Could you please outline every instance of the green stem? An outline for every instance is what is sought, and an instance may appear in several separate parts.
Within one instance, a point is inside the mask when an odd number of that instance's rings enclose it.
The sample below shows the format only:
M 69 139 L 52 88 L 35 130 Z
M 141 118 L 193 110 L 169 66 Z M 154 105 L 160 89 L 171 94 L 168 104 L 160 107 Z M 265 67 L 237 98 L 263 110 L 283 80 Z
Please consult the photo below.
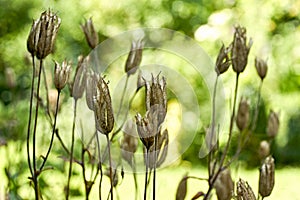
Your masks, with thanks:
M 72 135 L 71 147 L 70 156 L 70 162 L 68 176 L 67 186 L 66 193 L 66 199 L 68 200 L 69 198 L 70 183 L 72 171 L 73 156 L 74 150 L 75 131 L 76 114 L 77 104 L 77 99 L 75 99 L 74 108 L 74 116 L 73 120 Z
M 108 149 L 109 163 L 110 182 L 111 188 L 111 200 L 113 200 L 113 183 L 112 168 L 112 163 L 111 154 L 110 141 L 107 133 L 106 136 Z
M 37 94 L 37 98 L 35 114 L 34 126 L 33 133 L 33 173 L 34 173 L 32 178 L 33 178 L 35 194 L 35 199 L 37 200 L 39 199 L 38 182 L 37 177 L 38 179 L 39 172 L 37 171 L 36 164 L 36 132 L 38 119 L 39 101 L 40 97 L 39 97 L 41 74 L 42 69 L 43 65 L 43 61 L 41 58 L 40 63 L 38 77 Z
M 35 62 L 34 55 L 32 55 L 32 70 L 33 68 L 32 75 L 31 89 L 30 98 L 30 102 L 29 115 L 27 131 L 27 143 L 26 141 L 27 147 L 27 157 L 28 165 L 31 175 L 32 179 L 33 177 L 33 172 L 31 164 L 30 151 L 30 145 L 29 147 L 30 139 L 31 126 L 32 112 L 33 102 L 34 84 L 35 80 L 34 76 L 35 72 Z
M 56 103 L 56 107 L 55 111 L 54 122 L 52 130 L 52 134 L 49 147 L 45 157 L 44 158 L 43 162 L 40 168 L 40 170 L 41 172 L 45 164 L 50 153 L 51 149 L 53 145 L 54 138 L 56 126 L 57 121 L 57 117 L 59 108 L 59 104 L 60 94 L 61 93 L 59 89 L 57 92 L 58 92 L 58 95 Z

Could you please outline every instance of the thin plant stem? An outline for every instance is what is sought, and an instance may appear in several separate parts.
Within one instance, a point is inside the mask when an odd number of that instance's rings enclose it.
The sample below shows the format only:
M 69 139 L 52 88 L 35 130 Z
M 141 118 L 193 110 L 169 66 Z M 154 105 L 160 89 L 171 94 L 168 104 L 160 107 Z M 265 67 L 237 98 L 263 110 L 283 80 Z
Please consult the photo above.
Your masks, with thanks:
M 154 148 L 154 162 L 153 177 L 153 200 L 155 200 L 156 186 L 156 170 L 157 154 L 157 148 L 158 134 L 156 134 L 154 144 L 155 145 Z
M 112 168 L 112 163 L 111 152 L 110 141 L 107 133 L 106 136 L 108 149 L 109 163 L 110 182 L 111 188 L 111 195 L 110 193 L 111 197 L 111 200 L 113 200 L 113 183 Z
M 116 117 L 117 120 L 119 116 L 122 108 L 124 98 L 126 90 L 127 90 L 129 76 L 127 74 L 125 83 L 124 88 L 122 94 L 120 103 Z
M 38 81 L 37 88 L 37 100 L 36 104 L 35 117 L 33 131 L 33 173 L 34 173 L 32 178 L 33 178 L 35 194 L 35 199 L 37 200 L 39 199 L 38 182 L 37 178 L 38 176 L 38 172 L 36 166 L 36 132 L 38 120 L 39 102 L 40 83 L 41 77 L 41 73 L 43 66 L 43 59 L 41 59 L 39 65 Z
M 75 132 L 76 113 L 77 107 L 77 99 L 75 99 L 74 108 L 74 116 L 73 120 L 72 135 L 71 145 L 70 158 L 69 170 L 68 174 L 68 178 L 66 192 L 66 198 L 67 200 L 69 199 L 69 195 L 70 183 L 72 171 L 73 155 L 74 148 Z
M 50 153 L 51 149 L 53 145 L 54 138 L 56 126 L 57 121 L 57 117 L 59 108 L 59 103 L 61 91 L 59 90 L 57 90 L 58 94 L 57 100 L 56 102 L 56 106 L 54 119 L 54 123 L 53 125 L 51 138 L 49 147 L 45 157 L 44 158 L 42 165 L 40 166 L 40 170 L 41 172 L 45 164 Z
M 57 137 L 61 145 L 68 155 L 70 155 L 70 152 L 64 143 L 60 136 L 58 132 L 58 130 L 55 130 L 56 137 Z
M 137 200 L 138 198 L 138 184 L 136 174 L 136 168 L 135 164 L 136 164 L 134 155 L 133 158 L 132 163 L 133 175 L 135 187 L 135 199 Z
M 203 200 L 207 200 L 208 199 L 210 195 L 209 195 L 213 188 L 214 184 L 218 177 L 222 170 L 223 171 L 224 169 L 223 164 L 225 160 L 225 158 L 228 152 L 232 136 L 233 124 L 234 124 L 235 112 L 236 102 L 238 90 L 238 86 L 239 74 L 238 72 L 236 75 L 236 82 L 235 86 L 234 99 L 232 112 L 231 116 L 229 129 L 229 133 L 227 141 L 223 154 L 222 154 L 218 170 L 217 171 L 213 177 L 209 180 L 209 188 Z
M 209 140 L 209 147 L 208 164 L 208 170 L 209 180 L 212 177 L 213 173 L 211 166 L 211 162 L 213 158 L 212 143 L 212 139 L 215 133 L 215 129 L 216 107 L 215 103 L 216 101 L 216 94 L 218 79 L 219 75 L 218 74 L 215 80 L 213 95 L 212 113 L 212 119 L 211 130 L 211 134 Z
M 42 68 L 43 74 L 44 83 L 45 87 L 46 95 L 46 113 L 50 119 L 51 122 L 52 120 L 52 118 L 49 111 L 50 110 L 49 101 L 49 92 L 48 85 L 47 81 L 45 68 Z
M 95 132 L 96 136 L 97 145 L 98 155 L 98 170 L 100 170 L 100 174 L 99 189 L 99 200 L 101 200 L 102 196 L 102 186 L 103 172 L 102 168 L 101 155 L 100 143 L 99 136 L 97 133 L 97 131 Z
M 148 169 L 149 155 L 149 149 L 146 149 L 146 165 L 145 163 L 146 167 L 145 178 L 144 193 L 144 200 L 148 199 L 147 198 L 147 190 L 148 176 Z
M 33 54 L 32 55 L 32 77 L 31 88 L 30 99 L 29 116 L 28 120 L 27 137 L 27 143 L 26 141 L 27 147 L 27 158 L 28 164 L 30 171 L 32 179 L 33 177 L 33 173 L 31 164 L 30 151 L 30 145 L 29 147 L 30 139 L 31 126 L 32 112 L 33 102 L 34 84 L 35 80 L 34 76 L 35 72 L 35 58 Z

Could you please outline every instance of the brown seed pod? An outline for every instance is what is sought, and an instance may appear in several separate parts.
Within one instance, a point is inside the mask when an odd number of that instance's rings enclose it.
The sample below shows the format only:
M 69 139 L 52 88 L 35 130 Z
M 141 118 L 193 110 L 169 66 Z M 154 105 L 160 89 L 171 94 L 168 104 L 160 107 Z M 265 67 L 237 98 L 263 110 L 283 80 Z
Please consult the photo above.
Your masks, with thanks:
M 81 28 L 84 33 L 86 39 L 91 49 L 94 49 L 98 44 L 99 43 L 97 31 L 96 33 L 94 26 L 92 19 L 93 18 L 89 18 L 89 19 L 85 21 L 85 24 L 81 25 Z
M 274 159 L 271 157 L 273 156 L 268 156 L 265 160 L 263 164 L 260 169 L 259 186 L 259 192 L 262 197 L 266 197 L 270 195 L 273 189 L 275 182 L 275 168 Z
M 269 143 L 265 140 L 264 140 L 260 142 L 260 144 L 258 152 L 260 159 L 265 159 L 270 153 L 270 147 Z
M 68 82 L 71 71 L 71 65 L 65 60 L 60 66 L 59 63 L 55 61 L 54 78 L 54 84 L 57 90 L 60 91 L 64 88 L 67 83 Z
M 238 127 L 240 131 L 243 131 L 248 125 L 250 112 L 249 114 L 249 104 L 247 100 L 243 98 L 242 98 L 239 104 L 238 110 L 236 118 L 236 122 L 237 126 Z
M 237 199 L 240 200 L 256 200 L 256 198 L 254 193 L 252 189 L 248 183 L 241 179 L 239 179 L 239 181 L 237 183 Z
M 215 66 L 215 70 L 217 74 L 218 75 L 219 75 L 227 71 L 231 63 L 230 62 L 229 56 L 230 48 L 225 48 L 224 43 L 219 51 L 218 57 L 217 57 Z
M 134 74 L 137 70 L 142 60 L 142 56 L 143 48 L 144 44 L 142 39 L 139 40 L 135 41 L 134 40 L 131 44 L 131 48 L 128 56 L 126 61 L 125 68 L 125 72 L 126 72 L 128 76 Z
M 218 199 L 219 200 L 230 200 L 234 191 L 234 183 L 231 177 L 231 174 L 229 169 L 228 168 L 221 172 L 216 181 L 214 187 L 215 187 Z
M 255 59 L 255 64 L 256 70 L 262 81 L 266 76 L 268 68 L 267 62 L 264 60 L 257 57 Z
M 178 186 L 176 194 L 176 200 L 184 200 L 186 196 L 187 190 L 187 180 L 189 178 L 185 175 L 181 180 Z
M 271 111 L 269 115 L 267 127 L 267 135 L 272 138 L 273 138 L 278 134 L 279 126 L 280 125 L 278 113 L 277 113 L 272 110 Z
M 148 151 L 153 144 L 154 142 L 154 137 L 156 133 L 153 128 L 153 125 L 149 119 L 147 113 L 146 115 L 143 119 L 139 112 L 135 117 L 136 119 L 137 131 L 140 139 Z
M 240 26 L 236 26 L 235 29 L 234 37 L 233 39 L 231 51 L 231 58 L 233 70 L 237 73 L 239 73 L 243 72 L 247 64 L 248 60 L 248 56 L 250 49 L 252 45 L 252 40 L 250 39 L 248 43 L 247 45 L 247 43 L 246 28 Z

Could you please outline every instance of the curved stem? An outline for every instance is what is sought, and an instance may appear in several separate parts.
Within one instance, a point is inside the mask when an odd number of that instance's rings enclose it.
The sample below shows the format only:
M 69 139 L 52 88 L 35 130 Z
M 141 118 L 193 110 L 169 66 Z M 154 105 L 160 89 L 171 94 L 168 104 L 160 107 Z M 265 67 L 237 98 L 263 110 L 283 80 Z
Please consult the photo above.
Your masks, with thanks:
M 145 178 L 144 193 L 144 200 L 148 199 L 147 198 L 147 190 L 148 176 L 148 169 L 149 155 L 149 149 L 147 149 L 146 152 L 146 165 L 145 163 L 146 167 Z
M 113 200 L 113 183 L 112 168 L 112 163 L 111 154 L 110 141 L 107 133 L 106 135 L 108 150 L 109 162 L 109 166 L 110 177 L 111 191 L 111 200 Z
M 27 143 L 27 157 L 28 165 L 31 175 L 32 178 L 33 176 L 33 172 L 31 164 L 30 151 L 30 145 L 29 147 L 30 140 L 31 124 L 32 112 L 33 102 L 34 84 L 35 80 L 34 76 L 35 72 L 35 62 L 34 55 L 32 55 L 32 70 L 33 68 L 32 75 L 31 89 L 30 98 L 29 116 L 28 120 L 27 135 L 26 145 Z
M 52 134 L 49 147 L 45 157 L 44 158 L 43 162 L 40 168 L 40 170 L 41 172 L 46 162 L 51 150 L 53 144 L 55 132 L 57 119 L 59 105 L 60 93 L 61 93 L 59 89 L 57 92 L 58 92 L 58 95 L 56 103 L 56 107 L 55 111 L 54 122 L 52 130 Z
M 75 99 L 74 108 L 74 116 L 73 120 L 72 135 L 71 147 L 70 156 L 70 160 L 68 176 L 67 186 L 66 193 L 66 199 L 68 200 L 69 198 L 70 181 L 72 172 L 73 155 L 74 149 L 75 132 L 76 113 L 77 105 L 77 99 Z
M 38 119 L 39 103 L 39 99 L 40 99 L 39 95 L 40 87 L 41 73 L 43 66 L 43 61 L 41 58 L 39 66 L 38 80 L 37 91 L 37 98 L 35 114 L 34 126 L 33 133 L 33 173 L 34 173 L 32 178 L 33 178 L 34 185 L 35 195 L 36 200 L 40 199 L 39 198 L 38 183 L 37 177 L 38 178 L 39 173 L 36 168 L 36 132 Z

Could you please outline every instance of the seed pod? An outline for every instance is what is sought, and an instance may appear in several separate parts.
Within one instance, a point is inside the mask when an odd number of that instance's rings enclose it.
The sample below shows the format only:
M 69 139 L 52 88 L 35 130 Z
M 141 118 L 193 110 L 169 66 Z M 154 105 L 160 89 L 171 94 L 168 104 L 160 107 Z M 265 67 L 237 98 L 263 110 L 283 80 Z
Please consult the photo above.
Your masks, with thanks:
M 140 139 L 148 151 L 153 144 L 154 142 L 154 137 L 156 133 L 157 132 L 153 130 L 153 125 L 149 119 L 147 114 L 146 112 L 146 116 L 144 118 L 138 113 L 135 117 L 136 119 L 137 131 L 140 138 Z
M 230 171 L 228 168 L 221 172 L 216 181 L 214 187 L 215 187 L 218 199 L 219 200 L 230 200 L 234 191 L 234 183 L 232 180 Z
M 159 79 L 159 74 L 155 79 L 152 75 L 152 83 L 146 82 L 146 108 L 149 113 L 151 113 L 151 118 L 152 116 L 154 121 L 155 120 L 157 124 L 157 132 L 160 126 L 163 122 L 165 118 L 167 110 L 166 83 L 165 77 L 162 77 L 162 79 Z
M 241 179 L 239 179 L 239 181 L 237 183 L 237 199 L 240 200 L 256 200 L 256 198 L 254 193 L 252 189 L 248 183 Z
M 184 200 L 187 192 L 187 181 L 188 177 L 186 176 L 184 176 L 181 180 L 178 186 L 176 194 L 176 200 Z
M 279 118 L 278 113 L 277 113 L 272 110 L 271 111 L 269 115 L 267 129 L 267 135 L 272 138 L 273 138 L 277 135 L 279 127 L 280 121 L 279 123 Z
M 230 49 L 228 48 L 229 47 L 225 48 L 224 44 L 223 44 L 219 52 L 218 56 L 216 60 L 215 70 L 218 76 L 223 73 L 227 71 L 230 65 L 229 53 Z
M 257 72 L 261 79 L 262 80 L 264 79 L 267 73 L 268 67 L 268 66 L 265 60 L 259 59 L 261 58 L 256 57 L 255 60 L 255 65 Z
M 91 17 L 90 19 L 86 20 L 84 25 L 81 25 L 82 30 L 84 33 L 86 39 L 91 49 L 93 49 L 97 46 L 99 42 L 98 39 L 98 35 L 96 31 L 95 30 L 92 19 Z
M 44 12 L 43 12 L 39 20 L 40 20 L 40 29 L 38 33 L 35 33 L 39 35 L 39 36 L 33 38 L 37 38 L 39 39 L 35 41 L 37 49 L 36 50 L 36 55 L 38 59 L 42 59 L 49 55 L 49 54 L 53 52 L 54 44 L 58 30 L 60 26 L 61 20 L 57 15 L 53 13 L 49 10 L 48 10 Z
M 114 125 L 114 118 L 111 100 L 111 98 L 108 86 L 106 82 L 104 81 L 103 77 L 99 77 L 97 84 L 96 92 L 96 96 L 94 96 L 94 110 L 95 114 L 96 126 L 98 131 L 105 135 L 109 134 L 112 130 Z
M 242 131 L 248 126 L 249 118 L 249 104 L 247 100 L 242 98 L 239 104 L 238 112 L 237 114 L 236 121 L 237 127 L 238 127 L 240 131 Z
M 87 69 L 86 65 L 86 61 L 83 56 L 79 56 L 78 58 L 78 62 L 74 78 L 73 82 L 71 85 L 71 93 L 72 97 L 76 100 L 82 97 L 84 90 L 86 86 L 86 77 L 87 77 L 86 73 Z
M 134 74 L 138 68 L 142 60 L 142 55 L 143 47 L 144 45 L 142 40 L 140 38 L 140 40 L 132 42 L 130 51 L 126 61 L 125 68 L 125 72 L 126 72 L 128 76 Z
M 87 74 L 87 78 L 85 92 L 86 90 L 86 101 L 87 105 L 90 110 L 94 111 L 94 96 L 96 96 L 96 90 L 97 80 L 97 76 L 92 72 L 88 73 Z
M 258 152 L 260 159 L 265 159 L 270 153 L 270 147 L 269 143 L 265 140 L 264 140 L 260 142 L 259 150 Z
M 40 28 L 41 22 L 38 18 L 37 20 L 33 20 L 32 26 L 27 40 L 27 49 L 29 53 L 30 51 L 31 55 L 35 56 L 36 54 L 37 49 L 37 45 L 39 38 Z
M 240 26 L 236 26 L 235 29 L 234 37 L 233 39 L 231 51 L 231 58 L 233 69 L 236 73 L 240 73 L 243 72 L 247 64 L 248 60 L 248 56 L 250 49 L 252 45 L 252 40 L 250 39 L 247 46 L 247 41 L 246 30 L 245 28 Z
M 55 61 L 54 78 L 54 84 L 57 90 L 60 91 L 64 88 L 68 81 L 71 70 L 71 67 L 69 63 L 65 60 L 60 66 L 58 62 Z
M 274 159 L 271 157 L 273 156 L 268 156 L 265 160 L 263 164 L 260 169 L 259 186 L 259 192 L 262 197 L 266 197 L 270 195 L 273 189 L 275 181 L 275 168 Z

